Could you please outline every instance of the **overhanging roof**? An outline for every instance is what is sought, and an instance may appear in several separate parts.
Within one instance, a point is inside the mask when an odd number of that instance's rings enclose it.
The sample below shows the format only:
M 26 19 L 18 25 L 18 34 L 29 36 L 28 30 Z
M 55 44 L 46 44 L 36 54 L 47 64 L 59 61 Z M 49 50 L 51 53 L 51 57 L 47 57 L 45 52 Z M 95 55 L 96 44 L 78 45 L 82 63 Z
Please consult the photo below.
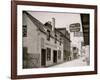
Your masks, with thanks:
M 83 31 L 84 43 L 84 45 L 89 45 L 90 38 L 89 34 L 90 36 L 89 31 L 90 27 L 89 18 L 89 14 L 81 14 L 82 27 Z

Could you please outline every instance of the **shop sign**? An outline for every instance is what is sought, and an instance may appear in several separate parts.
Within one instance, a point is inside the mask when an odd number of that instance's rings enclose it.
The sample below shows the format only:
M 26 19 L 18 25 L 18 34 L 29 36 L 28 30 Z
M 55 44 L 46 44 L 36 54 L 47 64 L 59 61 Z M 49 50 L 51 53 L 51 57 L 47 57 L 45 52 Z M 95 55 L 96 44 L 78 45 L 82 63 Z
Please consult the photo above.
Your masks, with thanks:
M 79 32 L 80 30 L 80 23 L 73 23 L 75 24 L 70 24 L 70 32 Z

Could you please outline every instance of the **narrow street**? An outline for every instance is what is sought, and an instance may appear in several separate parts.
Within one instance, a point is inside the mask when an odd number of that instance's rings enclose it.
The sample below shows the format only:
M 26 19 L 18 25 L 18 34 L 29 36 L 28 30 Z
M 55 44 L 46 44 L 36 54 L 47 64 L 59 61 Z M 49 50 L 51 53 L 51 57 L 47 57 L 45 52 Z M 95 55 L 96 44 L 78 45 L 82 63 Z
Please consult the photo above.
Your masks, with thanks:
M 55 68 L 60 67 L 71 67 L 82 66 L 86 66 L 87 64 L 85 60 L 84 62 L 82 57 L 80 58 L 69 61 L 65 62 L 64 63 L 53 66 L 51 66 Z

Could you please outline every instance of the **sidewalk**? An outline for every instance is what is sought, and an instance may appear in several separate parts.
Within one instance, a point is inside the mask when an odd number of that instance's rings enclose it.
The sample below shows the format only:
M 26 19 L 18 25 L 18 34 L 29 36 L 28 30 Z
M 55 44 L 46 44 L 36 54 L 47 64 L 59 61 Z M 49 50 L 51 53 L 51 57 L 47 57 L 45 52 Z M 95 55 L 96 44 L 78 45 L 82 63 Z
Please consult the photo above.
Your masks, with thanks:
M 84 62 L 82 57 L 80 58 L 66 62 L 64 62 L 64 63 L 53 66 L 51 66 L 55 68 L 58 67 L 71 67 L 82 66 L 86 66 L 87 64 L 88 63 Z

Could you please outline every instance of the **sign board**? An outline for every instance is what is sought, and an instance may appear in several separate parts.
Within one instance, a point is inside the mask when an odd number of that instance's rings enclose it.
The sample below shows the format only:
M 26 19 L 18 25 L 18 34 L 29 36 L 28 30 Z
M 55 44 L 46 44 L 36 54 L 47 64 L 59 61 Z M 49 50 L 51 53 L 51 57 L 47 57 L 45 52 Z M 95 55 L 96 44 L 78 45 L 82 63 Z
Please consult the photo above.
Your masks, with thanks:
M 73 23 L 75 24 L 70 24 L 70 32 L 79 32 L 80 30 L 80 23 Z
M 83 37 L 83 32 L 74 32 L 74 36 L 77 37 Z

